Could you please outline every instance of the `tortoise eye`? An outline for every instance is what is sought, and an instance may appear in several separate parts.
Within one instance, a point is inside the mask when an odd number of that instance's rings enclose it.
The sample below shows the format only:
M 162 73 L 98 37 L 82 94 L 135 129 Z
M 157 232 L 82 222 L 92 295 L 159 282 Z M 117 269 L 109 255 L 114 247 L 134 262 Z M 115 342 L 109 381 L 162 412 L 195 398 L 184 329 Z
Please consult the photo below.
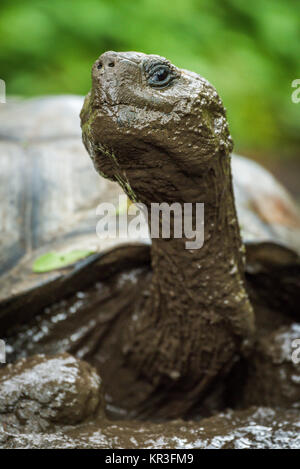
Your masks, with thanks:
M 149 72 L 148 80 L 148 84 L 153 87 L 165 87 L 169 85 L 173 80 L 175 76 L 171 69 L 166 65 L 161 64 L 153 67 Z
M 160 68 L 153 74 L 152 79 L 153 82 L 164 82 L 167 78 L 169 74 L 168 70 L 167 70 L 164 68 Z

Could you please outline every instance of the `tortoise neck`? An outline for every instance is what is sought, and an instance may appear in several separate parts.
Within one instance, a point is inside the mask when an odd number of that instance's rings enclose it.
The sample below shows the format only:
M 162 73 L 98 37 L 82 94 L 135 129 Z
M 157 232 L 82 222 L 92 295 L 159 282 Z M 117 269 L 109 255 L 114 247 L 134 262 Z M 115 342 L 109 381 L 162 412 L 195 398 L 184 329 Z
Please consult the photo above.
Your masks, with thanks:
M 242 246 L 234 203 L 230 166 L 228 159 L 223 158 L 217 164 L 202 172 L 201 176 L 191 178 L 189 187 L 174 188 L 183 196 L 179 203 L 182 208 L 186 202 L 204 202 L 204 243 L 200 249 L 186 249 L 187 238 L 153 239 L 151 251 L 152 275 L 149 287 L 143 294 L 125 334 L 123 350 L 126 351 L 126 363 L 132 367 L 138 375 L 142 375 L 159 388 L 163 386 L 178 386 L 177 391 L 184 390 L 182 395 L 178 394 L 178 404 L 182 413 L 201 398 L 204 391 L 220 372 L 230 369 L 238 350 L 250 343 L 254 327 L 252 309 L 245 289 Z M 185 386 L 187 382 L 191 392 L 188 399 Z
M 185 225 L 184 213 L 187 202 L 191 202 L 194 208 L 192 218 L 194 227 L 198 226 L 203 232 L 203 245 L 201 245 L 201 234 L 197 233 L 198 239 L 193 242 L 186 237 L 165 239 L 161 238 L 152 239 L 151 255 L 153 272 L 152 285 L 152 297 L 156 308 L 150 307 L 162 314 L 170 315 L 197 312 L 219 308 L 224 310 L 224 315 L 229 307 L 236 307 L 242 301 L 248 301 L 244 286 L 244 273 L 243 250 L 235 208 L 229 158 L 223 157 L 213 166 L 202 172 L 201 177 L 193 177 L 188 188 L 180 191 L 184 198 L 179 203 L 182 208 L 181 222 Z M 201 214 L 201 210 L 196 210 L 195 203 L 202 203 L 204 211 L 204 225 L 197 219 Z M 153 219 L 149 225 L 152 232 Z M 189 248 L 194 243 L 194 248 Z

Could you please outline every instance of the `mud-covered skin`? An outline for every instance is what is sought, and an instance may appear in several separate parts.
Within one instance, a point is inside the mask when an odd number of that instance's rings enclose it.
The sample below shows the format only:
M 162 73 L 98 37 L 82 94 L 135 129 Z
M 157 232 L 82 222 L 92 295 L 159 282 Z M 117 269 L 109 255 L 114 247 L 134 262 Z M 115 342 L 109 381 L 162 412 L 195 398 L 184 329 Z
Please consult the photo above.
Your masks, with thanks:
M 245 388 L 243 391 L 243 404 L 245 408 L 253 404 L 258 405 L 279 406 L 287 408 L 300 408 L 300 374 L 299 351 L 298 341 L 300 338 L 300 324 L 294 323 L 288 326 L 283 326 L 259 338 L 248 363 L 248 370 Z
M 15 363 L 9 365 L 0 371 L 0 421 L 7 432 L 21 431 L 26 432 L 53 431 L 56 425 L 62 424 L 67 425 L 75 425 L 95 417 L 101 409 L 101 379 L 94 369 L 87 363 L 76 359 L 67 353 L 48 357 L 42 355 L 36 355 L 26 359 L 21 359 Z
M 188 250 L 185 245 L 187 239 L 153 239 L 151 251 L 153 275 L 151 283 L 145 292 L 145 298 L 137 298 L 132 307 L 132 315 L 120 337 L 120 354 L 124 357 L 121 363 L 111 362 L 112 379 L 103 384 L 112 402 L 119 407 L 150 416 L 173 417 L 183 415 L 204 397 L 216 379 L 228 371 L 243 346 L 248 344 L 254 329 L 252 309 L 244 285 L 243 251 L 234 204 L 229 156 L 232 146 L 223 105 L 215 89 L 203 78 L 193 73 L 177 68 L 164 58 L 132 52 L 124 53 L 106 52 L 95 63 L 92 74 L 92 89 L 86 100 L 81 114 L 84 142 L 98 172 L 105 177 L 118 181 L 133 201 L 143 202 L 149 209 L 152 202 L 181 203 L 205 203 L 205 233 L 204 246 L 200 249 Z M 169 84 L 162 86 L 151 86 L 151 69 L 170 76 Z M 128 383 L 121 387 L 113 375 Z M 138 381 L 139 392 L 135 392 Z

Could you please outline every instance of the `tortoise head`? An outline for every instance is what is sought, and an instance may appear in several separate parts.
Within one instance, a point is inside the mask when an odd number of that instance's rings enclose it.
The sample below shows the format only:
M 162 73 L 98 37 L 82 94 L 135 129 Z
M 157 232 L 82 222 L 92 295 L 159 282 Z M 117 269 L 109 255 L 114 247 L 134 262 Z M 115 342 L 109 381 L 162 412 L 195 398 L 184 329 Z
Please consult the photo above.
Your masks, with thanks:
M 232 143 L 222 102 L 213 86 L 207 80 L 196 74 L 176 67 L 163 57 L 133 52 L 104 52 L 95 63 L 92 70 L 92 89 L 86 98 L 81 114 L 84 143 L 94 162 L 97 171 L 105 177 L 118 181 L 132 199 L 148 202 L 166 200 L 171 190 L 174 199 L 181 188 L 182 176 L 197 176 L 213 163 L 214 157 L 226 156 L 232 151 Z

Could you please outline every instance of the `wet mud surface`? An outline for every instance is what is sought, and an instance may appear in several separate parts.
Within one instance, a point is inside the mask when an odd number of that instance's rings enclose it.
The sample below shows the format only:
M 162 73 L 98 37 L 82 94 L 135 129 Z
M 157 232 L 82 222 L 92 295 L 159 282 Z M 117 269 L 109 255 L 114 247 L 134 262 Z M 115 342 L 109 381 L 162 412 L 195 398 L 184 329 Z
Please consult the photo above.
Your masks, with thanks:
M 0 381 L 0 412 L 1 420 L 0 443 L 2 448 L 62 448 L 66 449 L 83 448 L 158 448 L 238 449 L 253 448 L 300 448 L 300 412 L 296 410 L 287 410 L 253 406 L 243 411 L 229 410 L 199 422 L 189 422 L 181 420 L 158 424 L 147 422 L 110 421 L 105 415 L 101 403 L 101 381 L 95 370 L 85 363 L 67 354 L 62 354 L 49 358 L 39 355 L 26 360 L 22 359 L 1 372 Z

